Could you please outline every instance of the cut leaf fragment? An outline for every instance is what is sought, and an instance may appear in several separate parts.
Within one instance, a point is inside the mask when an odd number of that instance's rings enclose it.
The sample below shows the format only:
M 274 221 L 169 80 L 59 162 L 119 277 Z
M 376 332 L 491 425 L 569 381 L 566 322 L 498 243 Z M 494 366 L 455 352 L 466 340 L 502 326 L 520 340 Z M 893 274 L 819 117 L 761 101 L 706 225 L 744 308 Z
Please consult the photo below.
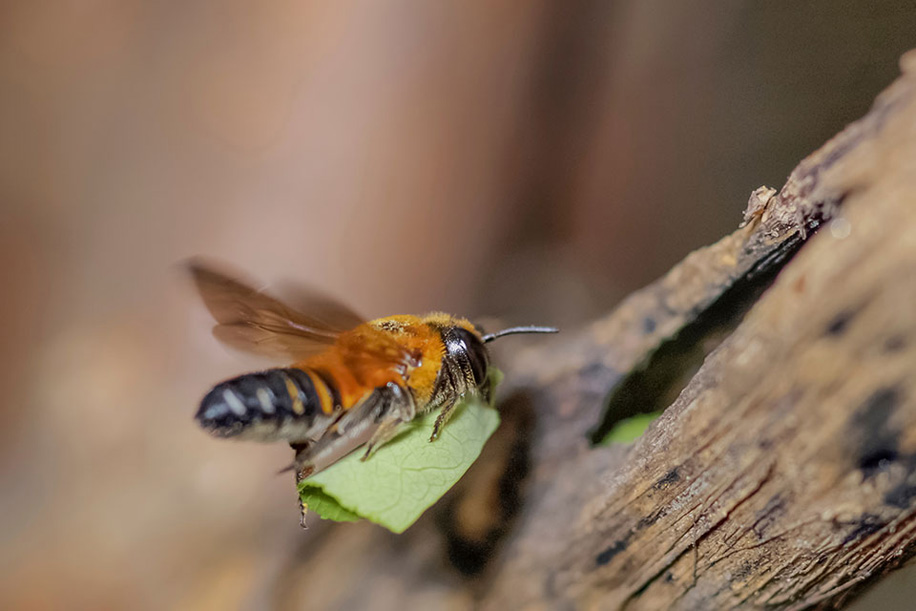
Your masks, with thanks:
M 312 510 L 323 518 L 338 521 L 352 521 L 365 518 L 396 533 L 403 532 L 456 483 L 476 459 L 499 424 L 498 412 L 478 398 L 469 398 L 458 406 L 436 441 L 429 441 L 438 412 L 434 411 L 417 417 L 410 429 L 382 447 L 366 461 L 360 460 L 363 453 L 357 450 L 326 469 L 299 483 L 300 499 Z M 495 388 L 502 375 L 491 367 L 491 387 Z
M 318 487 L 309 487 L 300 491 L 300 496 L 303 501 L 306 510 L 313 511 L 322 518 L 340 522 L 353 522 L 361 520 L 361 516 L 346 509 L 339 504 L 336 500 L 325 493 Z
M 658 411 L 639 415 L 624 419 L 615 424 L 609 433 L 601 440 L 600 445 L 609 445 L 613 443 L 631 443 L 640 437 L 651 423 L 662 414 Z

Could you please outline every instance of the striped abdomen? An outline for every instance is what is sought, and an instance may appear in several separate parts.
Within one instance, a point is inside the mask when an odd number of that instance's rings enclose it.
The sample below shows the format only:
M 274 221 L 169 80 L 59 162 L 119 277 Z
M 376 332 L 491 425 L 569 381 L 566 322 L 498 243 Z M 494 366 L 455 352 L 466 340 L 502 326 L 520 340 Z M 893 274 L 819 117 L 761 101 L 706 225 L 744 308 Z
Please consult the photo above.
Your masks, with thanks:
M 341 408 L 339 395 L 332 385 L 325 382 L 317 373 L 294 368 L 288 368 L 243 375 L 219 384 L 205 396 L 196 415 L 199 424 L 214 435 L 268 442 L 283 440 L 303 440 L 319 436 L 330 424 Z

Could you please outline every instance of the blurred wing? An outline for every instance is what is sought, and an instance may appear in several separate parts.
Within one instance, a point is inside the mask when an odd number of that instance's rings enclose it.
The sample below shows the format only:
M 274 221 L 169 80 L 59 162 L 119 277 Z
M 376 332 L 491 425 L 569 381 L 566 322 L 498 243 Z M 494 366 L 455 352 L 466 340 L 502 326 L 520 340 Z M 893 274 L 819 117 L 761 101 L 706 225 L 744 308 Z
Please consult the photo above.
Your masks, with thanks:
M 366 321 L 366 319 L 335 299 L 313 288 L 297 282 L 285 281 L 278 284 L 275 291 L 283 301 L 291 305 L 294 309 L 304 312 L 308 312 L 309 317 L 332 329 L 336 329 L 341 332 L 352 329 Z
M 187 266 L 206 306 L 218 324 L 213 328 L 213 334 L 221 341 L 237 349 L 271 357 L 297 360 L 320 351 L 334 343 L 340 334 L 348 329 L 326 321 L 352 321 L 357 317 L 352 311 L 341 305 L 335 310 L 347 314 L 336 318 L 332 316 L 335 309 L 332 300 L 323 297 L 320 305 L 321 319 L 292 308 L 274 298 L 199 261 L 192 261 Z

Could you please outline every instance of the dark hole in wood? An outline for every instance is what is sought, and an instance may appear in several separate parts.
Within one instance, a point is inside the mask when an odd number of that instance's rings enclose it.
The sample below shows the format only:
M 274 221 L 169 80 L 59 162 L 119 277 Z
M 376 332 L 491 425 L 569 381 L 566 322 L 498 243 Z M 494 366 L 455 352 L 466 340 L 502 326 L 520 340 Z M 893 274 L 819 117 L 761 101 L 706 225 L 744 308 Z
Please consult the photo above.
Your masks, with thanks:
M 649 357 L 643 366 L 636 368 L 622 379 L 609 393 L 601 422 L 588 434 L 591 443 L 599 443 L 619 421 L 637 415 L 662 410 L 670 405 L 699 369 L 705 358 L 731 334 L 763 292 L 773 283 L 779 271 L 797 252 L 803 240 L 795 235 L 787 239 L 730 286 L 707 308 L 699 313 L 673 337 L 662 343 Z M 813 221 L 809 226 L 808 236 L 818 227 Z
M 870 477 L 876 473 L 887 469 L 898 457 L 897 452 L 891 449 L 878 450 L 873 453 L 863 456 L 860 462 L 859 466 L 866 478 Z

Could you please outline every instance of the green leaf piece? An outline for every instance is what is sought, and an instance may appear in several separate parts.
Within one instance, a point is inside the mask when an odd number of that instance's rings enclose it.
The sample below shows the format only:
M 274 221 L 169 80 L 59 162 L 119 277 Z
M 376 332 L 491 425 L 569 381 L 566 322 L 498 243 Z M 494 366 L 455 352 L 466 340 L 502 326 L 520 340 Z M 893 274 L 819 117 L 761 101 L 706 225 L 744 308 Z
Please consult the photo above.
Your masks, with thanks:
M 338 521 L 353 521 L 363 517 L 396 533 L 403 532 L 456 483 L 476 459 L 499 424 L 498 411 L 476 398 L 471 398 L 458 405 L 436 441 L 429 440 L 438 411 L 431 412 L 415 418 L 411 428 L 383 446 L 368 460 L 361 461 L 362 451 L 357 450 L 326 469 L 301 482 L 298 488 L 302 501 L 323 518 Z M 491 386 L 495 387 L 503 375 L 491 367 Z
M 609 445 L 613 443 L 631 443 L 640 437 L 645 431 L 649 424 L 660 416 L 662 412 L 658 411 L 645 414 L 641 414 L 619 421 L 605 437 L 601 440 L 600 445 Z
M 361 516 L 348 510 L 343 507 L 332 497 L 323 492 L 320 487 L 305 487 L 300 493 L 300 497 L 306 505 L 308 510 L 313 511 L 322 518 L 340 522 L 353 522 L 361 520 Z

